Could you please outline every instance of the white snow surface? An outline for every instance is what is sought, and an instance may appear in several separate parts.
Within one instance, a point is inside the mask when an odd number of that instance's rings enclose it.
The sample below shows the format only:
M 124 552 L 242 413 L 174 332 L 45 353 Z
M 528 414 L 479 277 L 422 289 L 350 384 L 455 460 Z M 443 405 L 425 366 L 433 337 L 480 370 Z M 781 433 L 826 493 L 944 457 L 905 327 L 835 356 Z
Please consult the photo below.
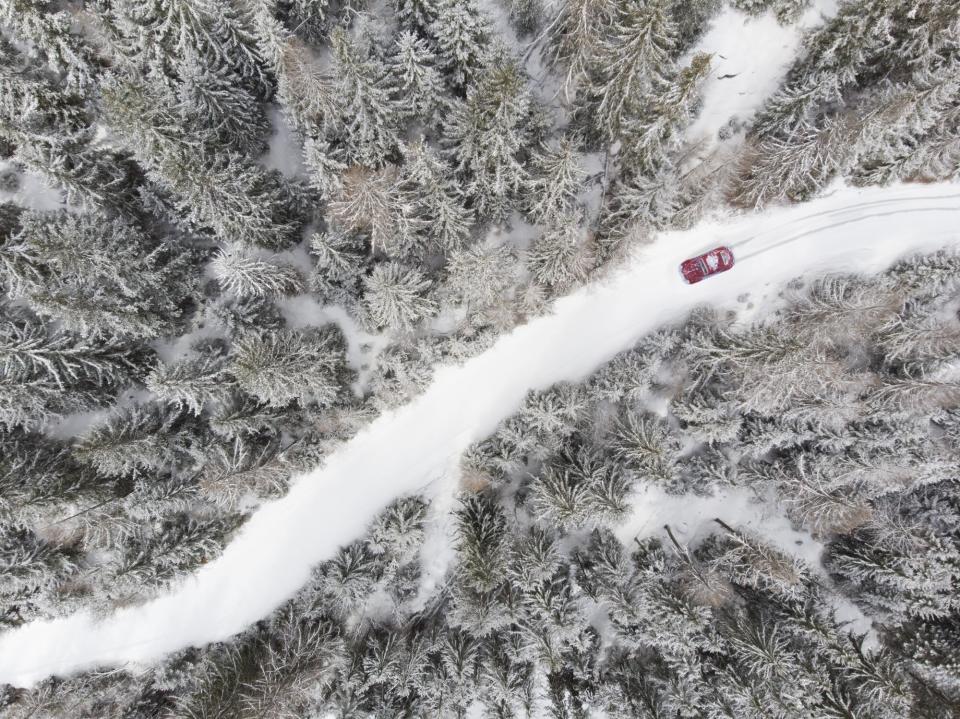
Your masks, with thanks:
M 68 208 L 63 194 L 60 190 L 51 187 L 37 174 L 30 171 L 23 171 L 20 175 L 20 185 L 16 192 L 0 191 L 0 202 L 12 202 L 26 208 L 41 211 L 54 211 Z M 0 161 L 0 172 L 7 171 L 13 169 L 13 164 L 9 161 Z
M 678 320 L 699 304 L 736 307 L 736 298 L 749 290 L 755 302 L 771 301 L 790 278 L 840 271 L 879 272 L 904 254 L 960 246 L 960 184 L 930 184 L 866 189 L 839 187 L 827 197 L 804 204 L 711 221 L 685 232 L 664 233 L 608 277 L 555 302 L 552 313 L 516 329 L 484 353 L 459 366 L 442 367 L 423 394 L 402 408 L 383 414 L 316 469 L 295 482 L 286 496 L 259 508 L 220 557 L 163 596 L 100 619 L 84 612 L 53 620 L 33 622 L 0 636 L 0 684 L 30 685 L 53 673 L 60 675 L 97 666 L 153 661 L 173 650 L 227 638 L 274 610 L 308 580 L 312 567 L 364 533 L 371 519 L 395 497 L 421 491 L 433 481 L 448 488 L 450 466 L 468 445 L 488 435 L 500 421 L 516 411 L 529 390 L 580 379 L 660 325 Z M 693 286 L 684 285 L 678 270 L 679 261 L 722 244 L 732 248 L 738 264 L 731 270 Z M 641 508 L 636 520 L 646 522 Z
M 765 100 L 776 91 L 797 54 L 804 33 L 836 13 L 838 0 L 816 0 L 795 24 L 785 26 L 778 23 L 772 12 L 754 17 L 732 7 L 726 7 L 712 20 L 709 28 L 691 52 L 712 54 L 710 73 L 703 86 L 702 106 L 697 117 L 687 130 L 686 136 L 689 142 L 703 142 L 703 149 L 708 149 L 717 142 L 717 132 L 733 118 L 741 123 L 749 122 Z
M 303 160 L 303 150 L 299 139 L 278 108 L 274 107 L 269 111 L 269 118 L 273 128 L 273 132 L 268 142 L 268 149 L 261 161 L 264 167 L 280 171 L 283 176 L 288 178 L 305 177 L 307 173 Z

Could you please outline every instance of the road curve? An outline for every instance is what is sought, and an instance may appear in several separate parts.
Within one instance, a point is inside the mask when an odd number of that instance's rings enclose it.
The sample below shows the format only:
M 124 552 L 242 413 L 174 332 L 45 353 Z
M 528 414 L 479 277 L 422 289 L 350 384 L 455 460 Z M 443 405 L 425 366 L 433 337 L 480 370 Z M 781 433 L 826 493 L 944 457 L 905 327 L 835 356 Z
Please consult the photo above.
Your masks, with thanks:
M 98 620 L 86 612 L 50 621 L 37 621 L 0 635 L 0 682 L 26 686 L 54 673 L 60 675 L 96 666 L 151 661 L 179 648 L 225 639 L 269 613 L 307 581 L 311 567 L 363 533 L 369 520 L 396 496 L 413 492 L 439 476 L 469 444 L 489 434 L 501 420 L 515 411 L 528 391 L 566 380 L 578 380 L 661 324 L 679 319 L 698 304 L 730 305 L 746 291 L 759 301 L 794 277 L 836 271 L 878 272 L 906 253 L 960 246 L 960 184 L 942 184 L 863 189 L 843 188 L 824 198 L 801 205 L 704 223 L 689 231 L 662 234 L 615 274 L 556 302 L 553 313 L 514 330 L 484 353 L 457 367 L 440 368 L 428 389 L 410 404 L 381 416 L 326 461 L 325 465 L 299 479 L 285 497 L 259 508 L 220 557 L 163 596 Z M 677 272 L 679 261 L 704 249 L 725 243 L 737 250 L 749 241 L 749 247 L 733 270 L 693 286 L 684 285 Z

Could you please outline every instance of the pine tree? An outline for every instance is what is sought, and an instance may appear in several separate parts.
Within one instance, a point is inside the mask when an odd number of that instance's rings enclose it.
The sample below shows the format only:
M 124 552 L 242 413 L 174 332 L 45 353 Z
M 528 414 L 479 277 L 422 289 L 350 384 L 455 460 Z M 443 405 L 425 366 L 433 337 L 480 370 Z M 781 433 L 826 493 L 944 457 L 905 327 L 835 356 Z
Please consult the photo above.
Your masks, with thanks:
M 503 580 L 504 556 L 507 550 L 506 538 L 506 521 L 501 509 L 497 506 L 491 497 L 484 495 L 472 495 L 462 498 L 457 514 L 458 551 L 462 569 L 466 581 L 479 591 L 485 591 L 493 588 Z
M 418 497 L 404 497 L 394 502 L 378 516 L 370 531 L 370 548 L 376 553 L 386 554 L 392 562 L 402 564 L 411 560 L 419 549 L 423 538 L 425 521 L 428 505 Z
M 389 165 L 376 172 L 360 166 L 352 166 L 342 175 L 339 189 L 329 206 L 329 211 L 339 229 L 348 232 L 363 232 L 368 236 L 371 256 L 381 252 L 397 256 L 415 253 L 422 240 L 418 233 L 421 224 L 414 214 L 414 208 L 405 202 L 398 183 L 398 172 L 395 166 Z
M 648 101 L 650 108 L 646 117 L 634 118 L 623 129 L 624 159 L 636 172 L 653 173 L 668 166 L 670 154 L 683 142 L 682 133 L 692 118 L 699 99 L 699 88 L 710 68 L 710 56 L 699 52 L 691 60 L 690 65 L 680 70 L 669 85 L 654 89 Z
M 584 419 L 587 409 L 584 393 L 578 386 L 565 383 L 561 383 L 544 392 L 532 392 L 528 394 L 517 416 L 523 427 L 523 431 L 534 435 L 538 441 L 547 442 L 554 440 L 566 440 L 576 433 L 579 422 Z
M 271 57 L 273 67 L 278 79 L 278 95 L 293 126 L 305 134 L 317 128 L 329 133 L 342 128 L 337 124 L 341 117 L 337 110 L 337 89 L 336 78 L 330 73 L 312 50 L 296 37 L 287 37 L 288 31 L 279 27 L 278 21 L 271 15 L 264 18 L 257 16 L 258 29 L 264 36 L 258 44 L 264 48 L 264 54 Z M 264 3 L 257 3 L 261 9 Z
M 707 29 L 709 22 L 718 12 L 721 8 L 721 0 L 689 0 L 681 5 L 675 4 L 672 9 L 678 36 L 678 49 L 688 49 L 698 40 Z
M 643 174 L 629 174 L 616 179 L 610 192 L 612 199 L 606 215 L 601 220 L 608 232 L 629 236 L 630 231 L 638 224 L 664 229 L 670 226 L 681 207 L 680 189 L 675 172 L 669 166 L 660 168 L 651 175 Z
M 612 445 L 616 457 L 643 478 L 654 483 L 663 485 L 667 488 L 677 488 L 680 480 L 675 464 L 676 438 L 671 436 L 666 425 L 655 417 L 629 413 L 617 424 Z
M 339 550 L 334 558 L 324 564 L 321 582 L 324 592 L 330 596 L 332 608 L 338 613 L 345 616 L 360 614 L 382 569 L 381 558 L 371 552 L 364 542 L 356 542 Z
M 219 507 L 234 511 L 239 510 L 250 497 L 267 498 L 280 496 L 287 486 L 293 467 L 278 438 L 273 436 L 261 437 L 248 433 L 236 435 L 230 442 L 217 443 L 208 451 L 202 471 L 197 480 L 202 496 Z
M 312 290 L 324 298 L 334 300 L 342 299 L 345 303 L 352 303 L 358 291 L 359 280 L 365 259 L 362 245 L 355 237 L 340 233 L 317 233 L 312 236 L 310 242 L 311 253 L 316 259 L 315 269 L 310 281 Z
M 280 426 L 283 418 L 282 410 L 256 401 L 248 396 L 233 392 L 225 401 L 216 408 L 209 420 L 211 430 L 219 436 L 231 439 L 273 432 Z
M 213 156 L 205 146 L 209 131 L 189 135 L 181 129 L 181 122 L 169 108 L 175 104 L 155 87 L 128 81 L 118 81 L 102 88 L 105 117 L 137 156 L 159 180 L 178 196 L 182 209 L 190 220 L 200 226 L 209 228 L 224 241 L 282 249 L 294 240 L 300 226 L 290 192 L 276 173 L 269 173 L 237 153 L 223 152 Z
M 17 429 L 0 433 L 0 515 L 5 521 L 37 527 L 41 522 L 69 515 L 79 503 L 97 504 L 114 496 L 114 483 L 98 475 L 93 471 L 76 462 L 66 443 L 56 442 L 40 434 Z
M 164 364 L 154 368 L 146 378 L 145 383 L 148 389 L 159 398 L 180 408 L 185 408 L 198 415 L 202 412 L 205 406 L 225 401 L 231 390 L 231 384 L 225 372 L 222 358 L 205 355 L 170 364 Z
M 533 278 L 536 282 L 549 287 L 556 293 L 563 292 L 584 281 L 593 264 L 587 233 L 581 224 L 579 215 L 572 213 L 567 213 L 555 218 L 555 224 L 549 228 L 536 240 L 527 257 L 527 264 Z
M 99 70 L 99 63 L 92 51 L 74 31 L 69 12 L 65 10 L 55 10 L 42 0 L 10 0 L 0 7 L 0 19 L 15 35 L 22 42 L 28 43 L 32 53 L 43 58 L 47 67 L 53 74 L 61 76 L 67 86 L 83 88 L 94 83 Z
M 798 559 L 791 557 L 764 543 L 761 539 L 743 531 L 734 529 L 720 520 L 716 520 L 723 529 L 733 546 L 717 559 L 716 563 L 725 576 L 737 584 L 769 592 L 787 601 L 796 601 L 802 598 L 810 579 L 808 570 Z
M 429 35 L 428 30 L 438 15 L 438 0 L 393 0 L 397 16 L 401 23 L 406 27 L 420 35 Z
M 417 270 L 392 262 L 375 265 L 370 275 L 364 278 L 365 295 L 362 300 L 369 323 L 375 328 L 408 329 L 421 320 L 433 314 L 435 310 L 434 301 L 425 296 L 431 284 Z
M 534 525 L 516 537 L 513 544 L 509 566 L 513 579 L 525 587 L 547 580 L 555 574 L 559 568 L 562 557 L 556 534 L 551 530 Z
M 240 297 L 266 297 L 270 298 L 302 293 L 304 289 L 304 281 L 299 271 L 291 265 L 283 262 L 267 261 L 255 258 L 236 249 L 218 252 L 211 264 L 211 270 L 223 289 Z
M 318 330 L 288 330 L 259 335 L 255 334 L 238 338 L 227 369 L 241 389 L 264 403 L 274 406 L 284 406 L 294 401 L 325 406 L 331 405 L 336 399 L 340 386 L 338 380 L 344 364 L 343 340 L 338 331 L 329 326 Z
M 182 79 L 176 91 L 185 115 L 194 116 L 213 134 L 217 146 L 250 155 L 260 154 L 267 149 L 265 139 L 269 133 L 269 123 L 261 105 L 252 91 L 244 87 L 242 80 L 224 59 L 212 67 L 209 60 L 192 52 L 187 57 L 180 72 Z
M 327 140 L 321 137 L 308 137 L 304 143 L 304 163 L 310 172 L 309 180 L 311 186 L 317 190 L 323 197 L 328 198 L 333 196 L 342 188 L 341 175 L 348 169 L 347 160 L 347 154 L 345 148 L 339 146 L 335 147 Z
M 45 596 L 51 592 L 62 582 L 78 570 L 75 553 L 66 547 L 59 547 L 43 539 L 25 526 L 0 524 L 0 570 L 5 578 L 0 593 L 0 625 L 15 625 L 31 619 L 32 615 L 42 613 L 40 607 L 49 599 Z
M 754 154 L 748 155 L 745 164 L 747 170 L 742 179 L 738 193 L 738 201 L 754 207 L 762 207 L 772 199 L 789 198 L 796 201 L 807 199 L 829 181 L 840 169 L 847 158 L 852 139 L 850 129 L 845 119 L 828 118 L 821 127 L 805 123 L 801 124 L 788 139 L 776 138 L 761 142 Z
M 508 246 L 501 245 L 488 248 L 481 245 L 474 245 L 466 249 L 452 252 L 447 265 L 448 275 L 447 288 L 455 300 L 467 306 L 468 311 L 481 311 L 502 301 L 508 296 L 510 289 L 519 281 L 518 273 L 519 265 L 517 256 Z
M 486 18 L 473 0 L 437 0 L 435 6 L 436 17 L 429 26 L 429 30 L 438 48 L 438 54 L 445 72 L 451 77 L 454 87 L 461 90 L 470 87 L 487 64 L 491 31 Z
M 669 10 L 669 3 L 664 0 L 651 0 L 640 2 L 627 2 L 619 11 L 609 39 L 605 41 L 603 52 L 603 83 L 596 115 L 596 125 L 613 142 L 635 119 L 645 116 L 646 105 L 652 96 L 659 96 L 673 80 L 674 68 L 673 56 L 676 45 L 676 31 Z
M 536 31 L 542 23 L 544 18 L 544 4 L 542 0 L 510 0 L 509 4 L 510 16 L 511 21 L 521 37 L 528 35 Z
M 79 205 L 91 203 L 101 207 L 135 212 L 137 208 L 136 189 L 142 178 L 142 173 L 125 153 L 96 145 L 94 138 L 93 117 L 86 108 L 81 94 L 60 87 L 49 79 L 39 74 L 16 49 L 5 43 L 0 43 L 0 56 L 4 61 L 5 70 L 0 75 L 0 140 L 10 145 L 10 152 L 17 161 L 42 177 L 52 185 L 64 189 L 67 201 Z
M 535 128 L 533 124 L 531 100 L 520 70 L 509 61 L 499 60 L 486 70 L 468 90 L 466 100 L 456 105 L 444 126 L 443 139 L 447 154 L 453 161 L 457 171 L 466 181 L 466 192 L 475 204 L 479 215 L 490 215 L 496 219 L 504 217 L 527 182 L 527 172 L 522 163 L 522 155 L 534 139 Z
M 455 183 L 450 169 L 422 139 L 405 148 L 406 162 L 402 169 L 400 189 L 404 204 L 412 206 L 417 220 L 413 230 L 424 233 L 436 246 L 445 251 L 459 248 L 467 239 L 474 221 L 472 212 L 466 208 L 462 195 Z
M 409 115 L 423 119 L 430 125 L 443 101 L 443 82 L 441 74 L 436 66 L 436 58 L 426 40 L 409 31 L 403 31 L 396 36 L 395 45 L 389 58 L 389 65 L 392 75 L 396 78 L 398 98 Z
M 802 12 L 811 4 L 810 0 L 734 0 L 733 6 L 749 14 L 759 15 L 771 8 L 780 22 L 785 24 L 796 21 Z
M 174 515 L 157 522 L 153 527 L 139 532 L 125 543 L 124 552 L 105 568 L 104 589 L 112 598 L 128 601 L 132 597 L 144 594 L 145 590 L 162 586 L 178 575 L 195 568 L 210 560 L 218 554 L 226 542 L 226 535 L 238 525 L 237 518 L 228 516 L 222 519 L 202 519 L 185 515 Z
M 38 323 L 6 320 L 0 324 L 0 426 L 37 426 L 52 417 L 71 410 L 78 410 L 109 400 L 114 393 L 140 371 L 142 359 L 128 347 L 114 341 L 83 340 L 63 331 L 50 331 Z
M 582 154 L 576 150 L 576 141 L 568 137 L 564 137 L 554 146 L 541 145 L 531 162 L 533 167 L 532 176 L 528 184 L 529 199 L 531 215 L 539 222 L 549 222 L 558 215 L 571 210 L 577 196 L 583 189 L 583 180 L 587 177 L 582 165 Z
M 531 487 L 531 497 L 532 505 L 538 516 L 545 517 L 551 522 L 567 529 L 586 526 L 590 526 L 593 518 L 586 484 L 580 480 L 575 473 L 566 468 L 548 468 Z
M 271 299 L 252 297 L 239 297 L 231 294 L 218 296 L 211 305 L 207 306 L 204 318 L 231 333 L 274 331 L 284 328 L 285 321 L 277 306 Z
M 549 67 L 567 67 L 563 87 L 567 98 L 571 99 L 578 84 L 585 80 L 601 56 L 604 40 L 617 15 L 617 4 L 609 0 L 563 0 L 556 17 L 550 25 L 546 47 L 546 60 Z
M 336 61 L 337 93 L 337 104 L 343 123 L 346 141 L 352 150 L 352 156 L 363 165 L 375 167 L 381 164 L 385 158 L 395 153 L 399 144 L 398 128 L 396 124 L 400 108 L 398 97 L 399 90 L 383 62 L 367 53 L 346 35 L 345 31 L 338 29 L 331 36 L 332 47 Z
M 90 337 L 127 336 L 137 338 L 153 338 L 169 330 L 180 314 L 182 295 L 192 287 L 180 279 L 185 258 L 176 258 L 171 247 L 154 242 L 131 224 L 116 218 L 85 214 L 25 212 L 19 218 L 21 229 L 12 242 L 0 247 L 0 264 L 6 269 L 11 293 L 26 300 L 39 315 L 58 320 L 68 329 Z

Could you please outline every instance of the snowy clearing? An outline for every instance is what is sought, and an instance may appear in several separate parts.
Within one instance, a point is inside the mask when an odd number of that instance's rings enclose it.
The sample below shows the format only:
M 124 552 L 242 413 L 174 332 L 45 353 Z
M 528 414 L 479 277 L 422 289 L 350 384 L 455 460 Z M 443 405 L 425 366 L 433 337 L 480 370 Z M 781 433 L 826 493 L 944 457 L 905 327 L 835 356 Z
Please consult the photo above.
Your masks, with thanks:
M 629 544 L 635 538 L 641 539 L 659 534 L 665 525 L 669 525 L 679 540 L 685 544 L 694 544 L 717 529 L 714 519 L 719 518 L 729 525 L 756 534 L 784 553 L 799 558 L 810 566 L 826 582 L 831 581 L 819 563 L 825 545 L 812 537 L 809 532 L 796 530 L 778 508 L 756 500 L 753 492 L 744 488 L 725 488 L 710 496 L 672 495 L 657 487 L 645 486 L 633 498 L 633 511 L 614 532 L 623 544 Z M 877 640 L 869 618 L 849 600 L 842 599 L 833 606 L 839 620 L 845 623 L 850 630 L 868 636 L 868 646 L 875 646 Z
M 960 184 L 934 184 L 866 189 L 840 188 L 830 196 L 802 205 L 702 224 L 691 231 L 663 234 L 611 277 L 555 302 L 553 314 L 516 329 L 483 354 L 462 365 L 440 368 L 428 389 L 411 404 L 380 417 L 328 459 L 325 465 L 295 482 L 287 496 L 258 510 L 223 554 L 169 594 L 99 621 L 88 613 L 28 625 L 0 636 L 0 681 L 26 686 L 45 677 L 95 666 L 149 661 L 185 646 L 225 639 L 269 613 L 306 582 L 312 566 L 333 554 L 338 547 L 362 535 L 372 517 L 398 495 L 417 492 L 437 480 L 449 492 L 449 467 L 466 447 L 489 434 L 501 420 L 515 411 L 528 391 L 581 378 L 661 324 L 677 320 L 699 304 L 736 307 L 736 298 L 749 290 L 754 301 L 773 300 L 784 283 L 794 277 L 838 271 L 877 272 L 907 253 L 960 245 Z M 731 271 L 694 286 L 684 285 L 677 270 L 680 260 L 721 244 L 732 247 L 739 263 Z M 635 521 L 647 522 L 640 507 Z
M 754 18 L 732 7 L 727 7 L 711 21 L 710 27 L 690 54 L 705 53 L 712 55 L 709 77 L 704 83 L 702 106 L 697 117 L 687 130 L 687 140 L 693 143 L 702 142 L 702 151 L 710 149 L 718 140 L 717 133 L 731 120 L 741 123 L 749 121 L 762 104 L 780 85 L 791 63 L 796 57 L 803 34 L 837 12 L 837 0 L 817 0 L 794 25 L 786 26 L 779 24 L 771 11 Z

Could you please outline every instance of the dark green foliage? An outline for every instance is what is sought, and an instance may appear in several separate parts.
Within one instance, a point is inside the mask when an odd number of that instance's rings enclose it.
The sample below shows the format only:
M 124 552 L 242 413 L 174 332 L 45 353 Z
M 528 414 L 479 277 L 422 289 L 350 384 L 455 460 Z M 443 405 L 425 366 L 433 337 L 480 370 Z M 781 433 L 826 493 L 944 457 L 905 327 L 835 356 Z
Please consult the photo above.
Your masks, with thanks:
M 91 338 L 113 337 L 154 338 L 169 331 L 180 316 L 186 295 L 193 287 L 177 280 L 187 268 L 186 257 L 178 257 L 173 247 L 154 242 L 133 226 L 120 220 L 91 214 L 79 216 L 63 213 L 51 216 L 46 213 L 28 212 L 19 217 L 20 230 L 0 249 L 0 263 L 4 267 L 9 296 L 25 300 L 34 312 L 45 318 L 58 320 L 67 329 Z
M 94 467 L 102 474 L 115 477 L 127 475 L 138 470 L 155 470 L 164 469 L 186 460 L 190 433 L 183 431 L 186 419 L 180 411 L 169 411 L 148 405 L 118 411 L 101 424 L 95 426 L 77 445 L 76 455 L 79 460 Z
M 17 319 L 4 320 L 0 326 L 0 425 L 9 428 L 18 426 L 31 427 L 38 426 L 66 413 L 108 404 L 124 385 L 139 374 L 142 360 L 138 352 L 127 345 L 113 340 L 82 339 L 66 331 L 50 329 L 39 322 Z
M 467 581 L 480 591 L 490 590 L 498 584 L 502 577 L 504 554 L 506 549 L 505 534 L 505 519 L 502 511 L 489 496 L 479 495 L 465 498 L 458 513 L 457 524 L 460 543 L 459 548 L 463 570 Z

